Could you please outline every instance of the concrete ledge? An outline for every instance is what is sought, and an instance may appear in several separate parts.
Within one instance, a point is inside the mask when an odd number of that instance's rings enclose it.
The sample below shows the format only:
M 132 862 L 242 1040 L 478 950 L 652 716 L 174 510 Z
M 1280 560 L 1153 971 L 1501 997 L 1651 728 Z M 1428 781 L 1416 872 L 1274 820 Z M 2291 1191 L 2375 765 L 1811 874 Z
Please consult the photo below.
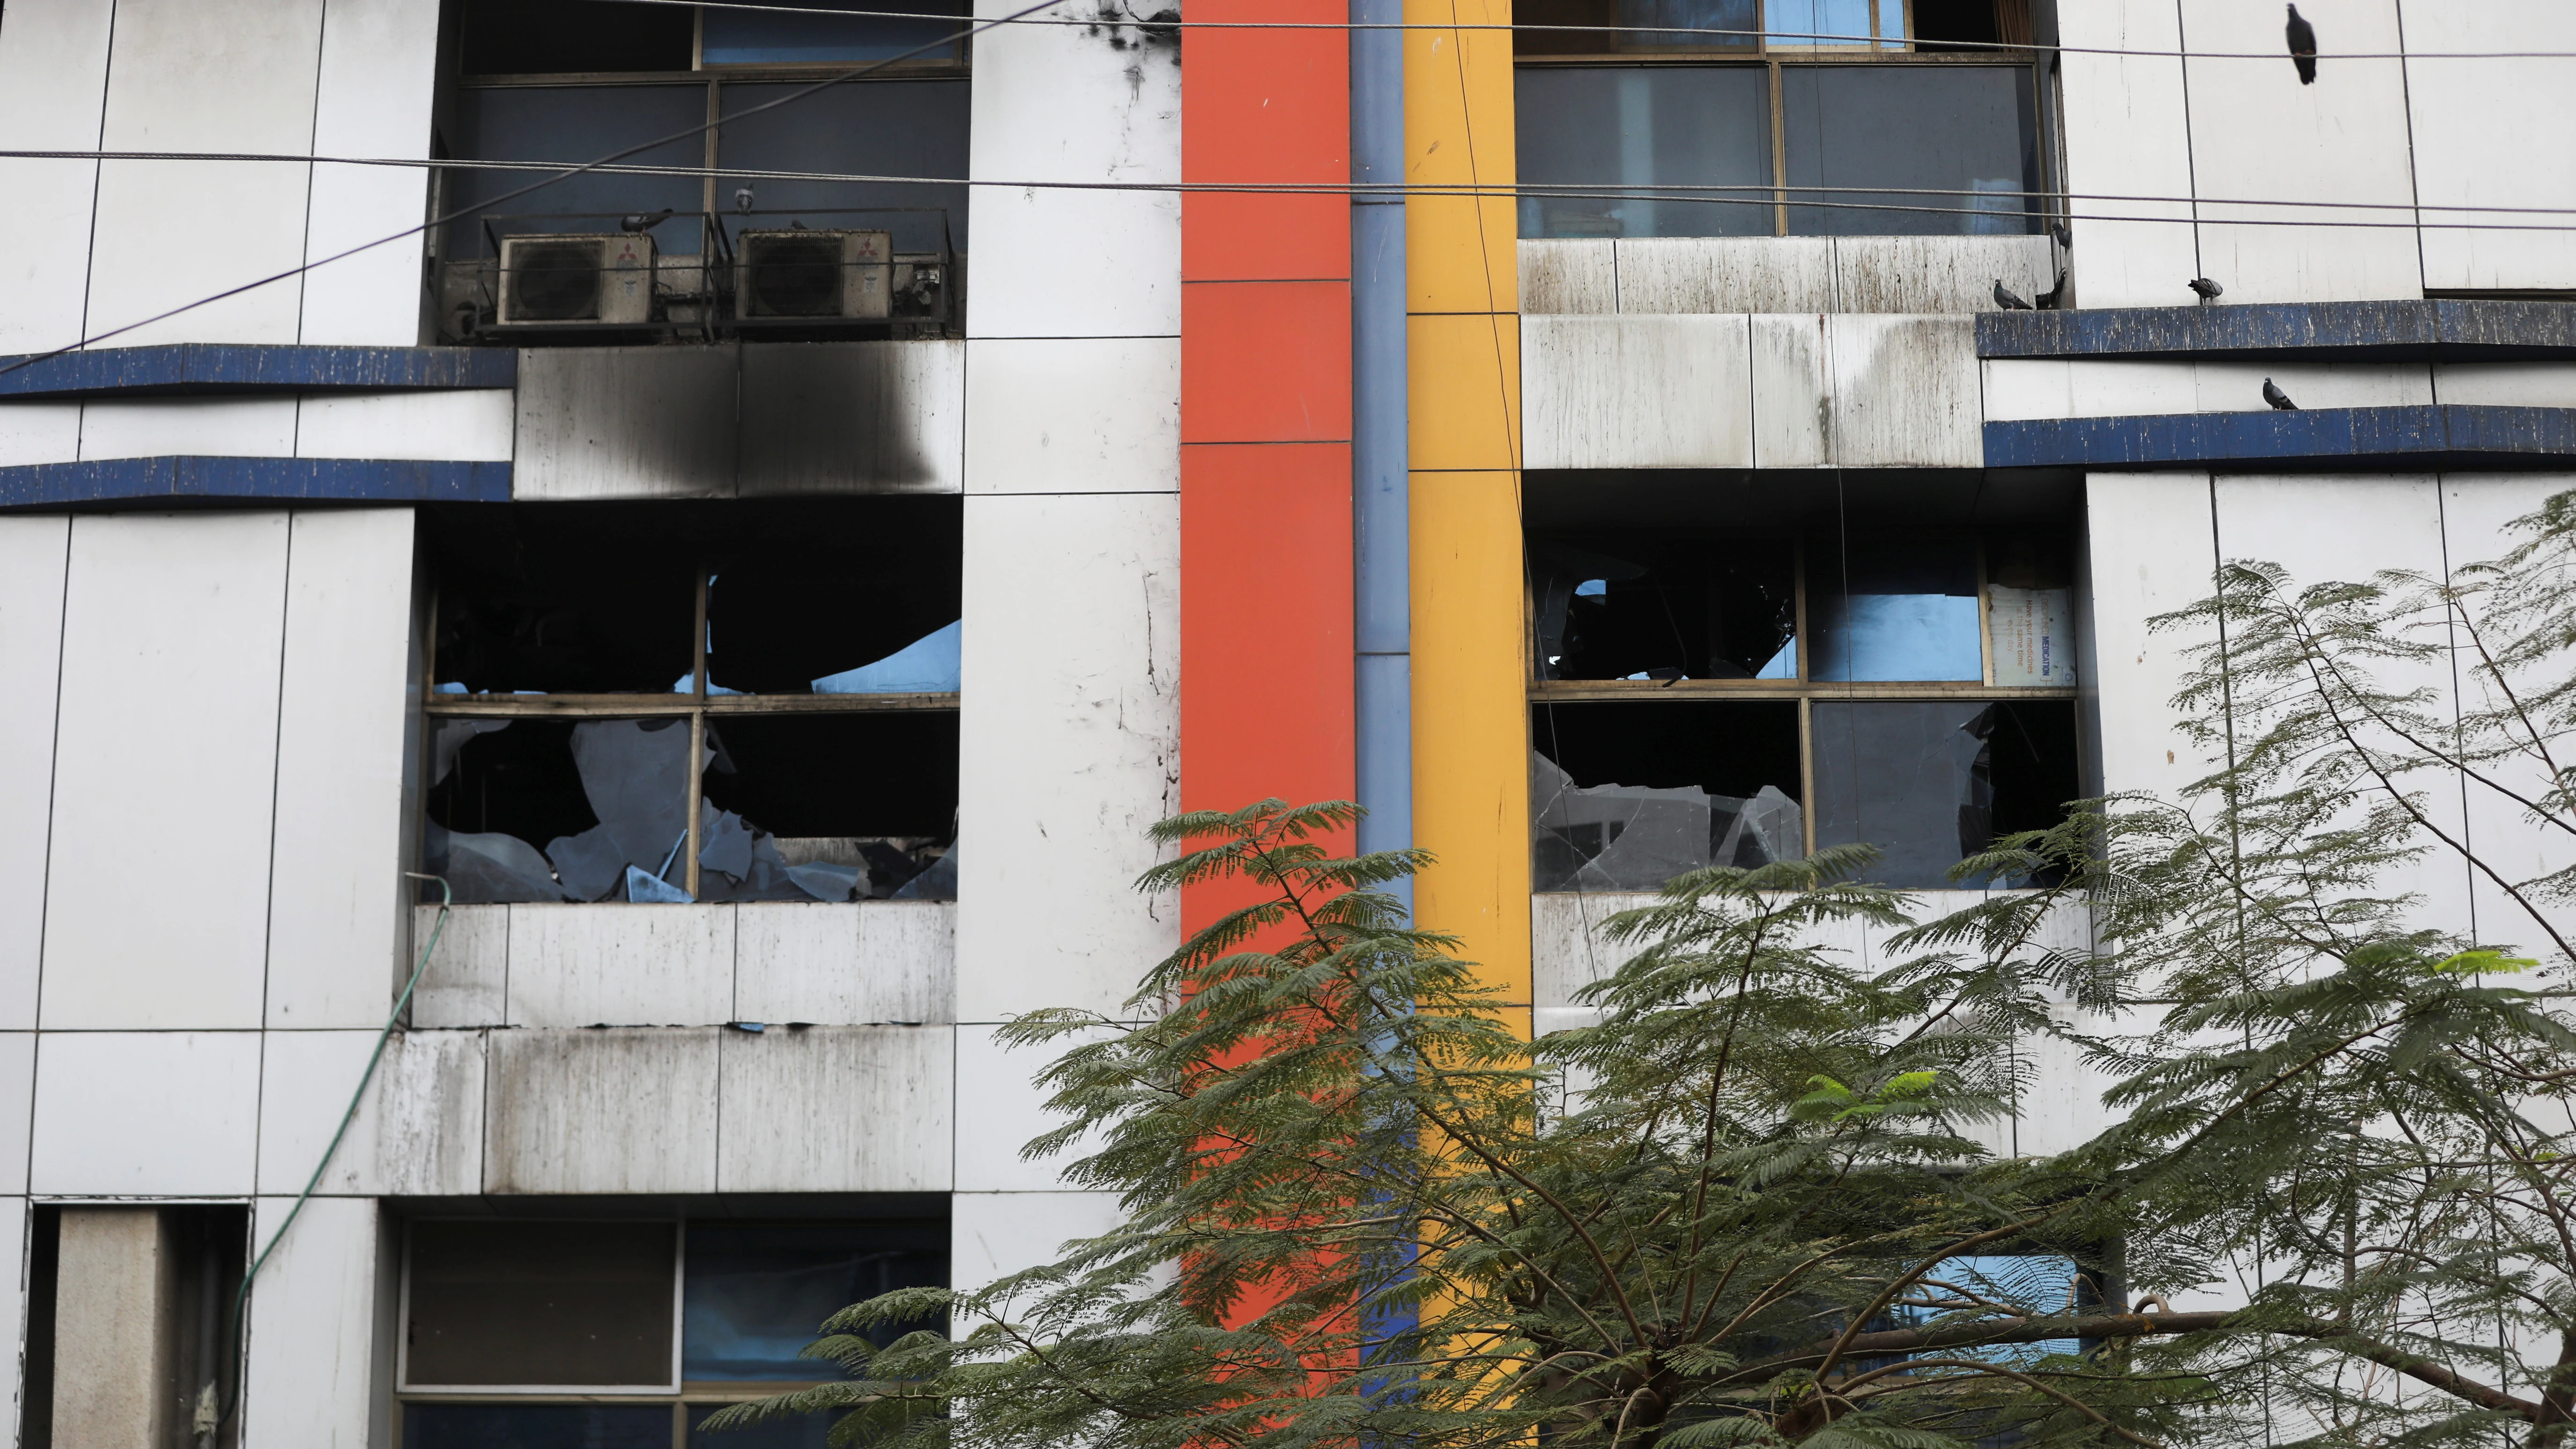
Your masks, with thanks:
M 2316 466 L 2346 468 L 2382 461 L 2414 470 L 2461 468 L 2565 467 L 2576 454 L 2576 409 L 2446 405 L 2205 413 L 1994 422 L 1983 424 L 1985 466 L 2127 468 L 2261 464 L 2269 468 Z
M 505 462 L 481 462 L 198 456 L 162 456 L 0 467 L 0 508 L 57 506 L 80 503 L 255 499 L 373 502 L 509 502 L 513 466 Z
M 316 346 L 224 344 L 177 344 L 160 346 L 75 351 L 29 363 L 30 355 L 0 356 L 0 398 L 46 398 L 330 389 L 452 389 L 512 387 L 517 378 L 518 352 L 501 348 Z
M 2226 356 L 2320 361 L 2519 361 L 2576 359 L 2576 303 L 2540 301 L 2397 300 L 2389 301 L 1981 313 L 1975 323 L 1979 358 L 2121 357 L 2139 359 Z

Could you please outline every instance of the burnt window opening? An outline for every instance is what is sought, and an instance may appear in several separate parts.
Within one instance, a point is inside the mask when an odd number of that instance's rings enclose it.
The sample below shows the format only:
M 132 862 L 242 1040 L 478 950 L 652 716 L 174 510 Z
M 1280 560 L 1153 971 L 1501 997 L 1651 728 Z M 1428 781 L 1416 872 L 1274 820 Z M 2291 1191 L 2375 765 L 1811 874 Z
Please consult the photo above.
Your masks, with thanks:
M 1534 889 L 1646 891 L 1709 865 L 1748 868 L 1838 845 L 1869 844 L 1880 856 L 1862 878 L 1902 889 L 2020 887 L 2032 880 L 1951 877 L 1952 869 L 2006 835 L 2053 826 L 2084 792 L 2077 711 L 2074 494 L 2065 480 L 1839 478 L 1822 491 L 1705 477 L 1677 482 L 1606 473 L 1538 476 L 1526 495 Z
M 408 1231 L 397 1407 L 408 1449 L 486 1449 L 492 1445 L 580 1444 L 659 1449 L 726 1444 L 736 1436 L 701 1432 L 703 1419 L 726 1404 L 837 1380 L 829 1365 L 800 1355 L 836 1311 L 896 1289 L 947 1284 L 949 1224 L 929 1204 L 895 1198 L 881 1215 L 832 1221 L 522 1220 L 417 1220 Z M 745 1442 L 820 1445 L 835 1411 L 743 1436 Z M 870 1333 L 881 1346 L 904 1332 L 943 1325 L 929 1320 Z M 531 1395 L 580 1397 L 581 1402 L 531 1402 Z
M 969 246 L 967 187 L 969 10 L 962 0 L 825 0 L 789 11 L 614 4 L 601 0 L 455 0 L 446 34 L 435 151 L 456 164 L 437 171 L 433 212 L 458 215 L 432 237 L 435 341 L 517 346 L 635 342 L 962 336 L 962 259 Z M 665 174 L 590 172 L 505 201 L 526 177 L 497 163 L 566 165 L 639 147 L 627 160 Z M 873 61 L 883 72 L 769 108 L 821 76 Z M 957 184 L 833 177 L 957 178 Z
M 19 1443 L 34 1449 L 54 1444 L 57 1420 L 134 1427 L 146 1449 L 233 1449 L 239 1442 L 239 1416 L 224 1416 L 211 1439 L 194 1432 L 200 1412 L 219 1412 L 238 1392 L 243 1343 L 229 1315 L 242 1280 L 249 1227 L 249 1210 L 240 1204 L 38 1204 L 31 1211 L 26 1345 Z
M 2043 77 L 2029 50 L 2037 30 L 2032 0 L 1540 0 L 1516 13 L 1519 234 L 1522 238 L 2038 234 L 2051 213 L 2043 141 Z
M 957 706 L 962 645 L 960 513 L 955 499 L 857 499 L 791 503 L 489 506 L 430 515 L 423 531 L 433 622 L 428 669 L 423 860 L 465 902 L 952 900 L 956 874 Z

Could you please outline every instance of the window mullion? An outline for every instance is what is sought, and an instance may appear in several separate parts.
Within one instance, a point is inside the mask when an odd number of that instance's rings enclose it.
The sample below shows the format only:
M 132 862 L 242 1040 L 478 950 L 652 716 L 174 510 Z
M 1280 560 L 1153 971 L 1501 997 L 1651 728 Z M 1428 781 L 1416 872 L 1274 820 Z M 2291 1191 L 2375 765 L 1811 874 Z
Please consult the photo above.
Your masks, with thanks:
M 1775 58 L 1767 62 L 1769 83 L 1772 141 L 1772 157 L 1775 191 L 1775 236 L 1789 235 L 1786 194 L 1785 121 L 1782 68 Z
M 696 573 L 693 688 L 687 781 L 684 890 L 694 902 L 700 893 L 701 816 L 703 812 L 703 763 L 707 726 L 706 706 L 708 690 L 709 571 L 702 565 Z

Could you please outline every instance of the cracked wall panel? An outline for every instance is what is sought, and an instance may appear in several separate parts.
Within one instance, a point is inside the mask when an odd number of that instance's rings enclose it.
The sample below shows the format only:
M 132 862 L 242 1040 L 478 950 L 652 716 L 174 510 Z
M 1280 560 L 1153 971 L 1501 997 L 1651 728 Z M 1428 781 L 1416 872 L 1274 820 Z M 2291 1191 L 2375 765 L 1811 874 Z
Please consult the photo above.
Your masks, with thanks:
M 1180 342 L 1174 337 L 1133 338 L 987 339 L 973 343 L 967 362 L 968 483 L 971 493 L 1172 492 L 1179 488 Z
M 0 232 L 0 281 L 9 305 L 0 308 L 0 354 L 67 346 L 80 335 L 97 164 L 89 161 L 0 159 L 0 186 L 10 198 L 14 224 Z M 106 0 L 18 0 L 0 21 L 0 131 L 16 148 L 79 151 L 98 147 L 113 8 Z
M 414 517 L 409 509 L 355 509 L 294 515 L 288 580 L 268 947 L 267 1020 L 274 1027 L 363 1027 L 383 1020 L 389 977 L 409 972 L 402 961 L 405 741 L 413 682 L 408 678 Z
M 29 1188 L 37 1195 L 92 1196 L 132 1195 L 242 1197 L 252 1192 L 255 1176 L 261 1034 L 253 1031 L 86 1031 L 49 1034 L 38 1059 Z
M 966 383 L 964 343 L 942 339 L 745 345 L 742 350 L 739 494 L 743 497 L 827 493 L 954 493 L 961 488 Z
M 1979 376 L 1971 317 L 1837 315 L 1827 319 L 1832 406 L 1831 461 L 1842 466 L 1882 466 L 1979 468 L 1984 464 Z
M 0 517 L 0 674 L 17 682 L 18 700 L 0 716 L 0 818 L 13 824 L 0 834 L 0 1028 L 32 1028 L 35 1020 L 56 745 L 56 701 L 70 519 L 63 517 Z
M 484 1036 L 481 1032 L 412 1030 L 391 1036 L 363 1102 L 315 1191 L 323 1195 L 461 1195 L 480 1190 L 484 1104 Z M 264 1046 L 258 1190 L 271 1194 L 300 1192 L 331 1141 L 377 1039 L 374 1031 L 302 1031 L 273 1033 Z
M 1534 468 L 1611 468 L 1748 467 L 1754 464 L 1747 322 L 1742 314 L 1704 317 L 1526 317 L 1521 320 L 1525 399 L 1524 442 L 1527 466 Z
M 726 1192 L 946 1192 L 951 1182 L 954 1029 L 944 1027 L 861 1026 L 790 1029 L 773 1026 L 763 1032 L 726 1031 L 719 1042 L 719 1088 L 723 1114 L 717 1188 Z
M 1624 313 L 1826 313 L 1837 309 L 1834 239 L 1826 237 L 1714 237 L 1706 238 L 1628 238 L 1582 245 L 1616 248 L 1617 310 Z
M 750 902 L 738 906 L 734 1012 L 739 1020 L 778 1024 L 938 1023 L 953 1019 L 956 906 L 949 902 L 886 901 L 842 905 Z
M 304 260 L 311 165 L 287 162 L 125 160 L 101 163 L 86 324 L 89 333 L 143 323 L 118 339 L 124 345 L 185 341 L 296 342 L 303 282 L 294 276 L 153 322 L 156 315 L 294 268 Z M 118 0 L 101 148 L 115 151 L 307 154 L 312 145 L 323 0 Z M 221 218 L 221 224 L 193 227 L 186 246 L 169 244 L 173 217 Z
M 718 1036 L 725 1027 L 688 1030 L 638 1029 L 500 1032 L 492 1035 L 488 1051 L 483 1190 L 488 1193 L 702 1193 L 716 1191 Z
M 261 1023 L 289 526 L 285 512 L 80 516 L 71 534 L 52 838 L 48 866 L 42 1025 L 79 1028 L 255 1027 Z M 136 890 L 149 889 L 151 909 L 136 909 Z
M 735 908 L 728 904 L 588 904 L 512 906 L 509 940 L 508 1025 L 525 1027 L 698 1026 L 734 1020 Z
M 1177 600 L 1179 505 L 1176 496 L 1130 494 L 967 498 L 961 785 L 961 900 L 998 903 L 962 911 L 958 924 L 957 1017 L 972 1022 L 1058 1004 L 1116 1012 L 1146 965 L 1167 953 L 1179 939 L 1171 900 L 1134 892 L 1131 882 L 1157 858 L 1145 832 L 1176 808 L 1178 775 Z

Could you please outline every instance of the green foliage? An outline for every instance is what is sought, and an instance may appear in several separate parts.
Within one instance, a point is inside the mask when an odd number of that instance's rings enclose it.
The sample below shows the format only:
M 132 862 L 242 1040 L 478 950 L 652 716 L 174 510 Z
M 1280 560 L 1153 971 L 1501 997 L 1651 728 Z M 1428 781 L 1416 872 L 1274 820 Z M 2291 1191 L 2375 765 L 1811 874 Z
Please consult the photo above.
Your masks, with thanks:
M 1918 921 L 1919 901 L 1866 884 L 1868 849 L 1684 876 L 1604 929 L 1626 957 L 1583 992 L 1592 1023 L 1527 1042 L 1451 939 L 1410 928 L 1388 887 L 1425 863 L 1422 853 L 1333 854 L 1358 815 L 1347 803 L 1189 813 L 1157 829 L 1174 854 L 1143 886 L 1209 885 L 1243 902 L 1149 972 L 1124 1016 L 1041 1011 L 1006 1034 L 1060 1052 L 1043 1080 L 1065 1122 L 1028 1151 L 1080 1153 L 1074 1185 L 1119 1193 L 1129 1221 L 1038 1268 L 968 1292 L 910 1291 L 848 1310 L 816 1348 L 849 1382 L 728 1412 L 729 1421 L 849 1404 L 834 1443 L 1190 1449 L 1224 1444 L 1866 1449 L 2222 1444 L 2561 1446 L 2576 1418 L 2576 1194 L 2567 1142 L 2576 1068 L 2560 910 L 2575 892 L 2576 780 L 2557 761 L 2576 711 L 2576 503 L 2557 498 L 2498 564 L 2293 591 L 2277 569 L 2230 565 L 2211 599 L 2166 619 L 2192 665 L 2177 702 L 2210 770 L 2179 798 L 2089 801 L 2056 828 L 1999 841 L 1959 877 L 2058 880 Z M 2067 1151 L 2015 1156 L 2011 1124 L 2042 1093 L 2100 1095 L 2114 1125 Z M 2464 786 L 2550 847 L 2482 857 L 2458 824 Z M 862 1334 L 944 1313 L 951 1328 L 871 1350 Z M 2455 906 L 2466 879 L 2481 882 L 2475 932 Z

